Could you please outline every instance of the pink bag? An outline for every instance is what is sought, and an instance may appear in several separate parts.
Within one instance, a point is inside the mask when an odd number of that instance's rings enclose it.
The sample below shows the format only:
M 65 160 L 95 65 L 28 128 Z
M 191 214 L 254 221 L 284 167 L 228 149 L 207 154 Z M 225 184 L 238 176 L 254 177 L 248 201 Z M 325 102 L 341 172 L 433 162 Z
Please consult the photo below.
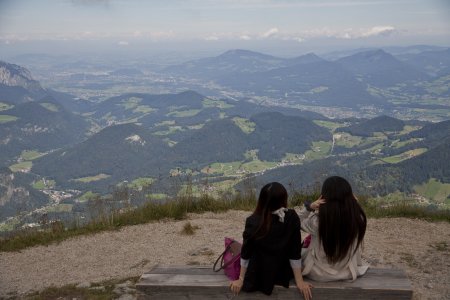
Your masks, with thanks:
M 219 256 L 214 264 L 213 269 L 216 273 L 217 272 L 223 269 L 227 277 L 231 280 L 238 280 L 240 273 L 240 256 L 242 244 L 238 242 L 233 239 L 225 237 L 225 249 L 223 253 Z M 217 265 L 220 260 L 220 266 L 217 270 Z

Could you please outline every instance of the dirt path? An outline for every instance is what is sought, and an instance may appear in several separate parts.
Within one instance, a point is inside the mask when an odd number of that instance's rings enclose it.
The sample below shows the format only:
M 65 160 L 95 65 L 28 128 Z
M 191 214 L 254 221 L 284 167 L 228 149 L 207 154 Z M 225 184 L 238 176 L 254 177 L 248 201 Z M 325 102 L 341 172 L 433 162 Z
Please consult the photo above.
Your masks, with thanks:
M 168 221 L 127 227 L 115 232 L 108 232 L 71 239 L 58 244 L 35 247 L 14 253 L 0 253 L 0 298 L 15 294 L 19 295 L 46 287 L 85 282 L 98 282 L 110 279 L 117 279 L 139 275 L 156 264 L 211 264 L 223 248 L 223 236 L 230 236 L 240 239 L 245 218 L 249 212 L 234 211 L 221 214 L 206 213 L 201 215 L 190 215 L 189 220 L 191 224 L 199 227 L 192 237 L 180 233 L 186 221 Z M 365 241 L 365 257 L 375 266 L 389 267 L 393 266 L 405 269 L 413 283 L 414 299 L 450 299 L 450 223 L 432 223 L 419 220 L 396 218 L 388 219 L 369 220 L 368 229 Z

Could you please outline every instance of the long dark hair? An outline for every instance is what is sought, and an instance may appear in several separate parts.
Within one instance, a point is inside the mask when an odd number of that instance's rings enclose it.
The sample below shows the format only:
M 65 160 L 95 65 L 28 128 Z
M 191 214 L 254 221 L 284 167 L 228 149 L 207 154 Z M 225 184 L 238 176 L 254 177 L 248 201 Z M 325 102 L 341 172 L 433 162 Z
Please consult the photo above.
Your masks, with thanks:
M 258 239 L 262 238 L 267 235 L 270 229 L 272 221 L 272 212 L 282 207 L 287 207 L 287 202 L 288 196 L 287 191 L 283 185 L 277 182 L 273 182 L 265 185 L 261 190 L 259 196 L 257 205 L 253 214 L 260 217 L 260 222 L 258 227 L 254 234 L 254 238 Z
M 321 192 L 322 196 L 325 200 L 325 203 L 320 205 L 319 212 L 319 240 L 321 242 L 329 263 L 336 263 L 345 259 L 354 244 L 355 240 L 357 241 L 355 251 L 361 244 L 365 234 L 367 223 L 366 215 L 353 194 L 352 189 L 348 181 L 341 177 L 337 176 L 333 176 L 326 179 L 323 183 Z

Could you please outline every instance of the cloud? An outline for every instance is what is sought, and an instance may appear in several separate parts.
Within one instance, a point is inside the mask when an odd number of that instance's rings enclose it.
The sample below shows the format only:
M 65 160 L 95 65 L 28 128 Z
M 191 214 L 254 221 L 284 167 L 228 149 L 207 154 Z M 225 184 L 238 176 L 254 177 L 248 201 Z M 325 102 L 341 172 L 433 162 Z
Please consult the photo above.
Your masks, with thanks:
M 78 5 L 93 6 L 91 5 L 100 6 L 109 7 L 109 6 L 111 2 L 110 0 L 71 0 L 71 3 L 74 5 Z
M 382 35 L 385 36 L 389 35 L 395 32 L 397 30 L 392 26 L 376 26 L 369 29 L 364 32 L 362 32 L 361 37 L 366 37 Z
M 120 41 L 119 40 L 118 45 L 123 46 L 128 46 L 129 44 L 129 42 L 127 41 Z
M 265 32 L 261 34 L 261 37 L 266 38 L 272 37 L 278 34 L 279 32 L 278 28 L 274 27 L 275 28 L 272 28 Z
M 215 41 L 219 40 L 219 37 L 212 35 L 214 36 L 208 36 L 204 38 L 204 40 L 209 41 Z
M 245 34 L 241 35 L 239 37 L 240 40 L 251 40 L 252 39 L 249 35 Z

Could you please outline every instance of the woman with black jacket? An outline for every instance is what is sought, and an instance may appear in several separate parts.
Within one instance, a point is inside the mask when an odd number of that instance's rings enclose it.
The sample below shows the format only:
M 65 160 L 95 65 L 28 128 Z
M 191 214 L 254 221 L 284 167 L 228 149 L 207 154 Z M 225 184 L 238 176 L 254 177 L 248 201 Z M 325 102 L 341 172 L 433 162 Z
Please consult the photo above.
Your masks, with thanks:
M 294 278 L 298 289 L 306 299 L 310 299 L 312 285 L 303 281 L 301 270 L 301 246 L 300 219 L 295 211 L 287 208 L 287 191 L 281 183 L 274 182 L 266 185 L 261 189 L 257 206 L 252 215 L 247 218 L 243 235 L 243 244 L 241 252 L 241 269 L 239 278 L 231 283 L 231 289 L 234 294 L 238 294 L 241 289 L 246 292 L 260 291 L 268 296 L 272 293 L 274 285 L 279 285 L 288 288 L 290 279 Z

